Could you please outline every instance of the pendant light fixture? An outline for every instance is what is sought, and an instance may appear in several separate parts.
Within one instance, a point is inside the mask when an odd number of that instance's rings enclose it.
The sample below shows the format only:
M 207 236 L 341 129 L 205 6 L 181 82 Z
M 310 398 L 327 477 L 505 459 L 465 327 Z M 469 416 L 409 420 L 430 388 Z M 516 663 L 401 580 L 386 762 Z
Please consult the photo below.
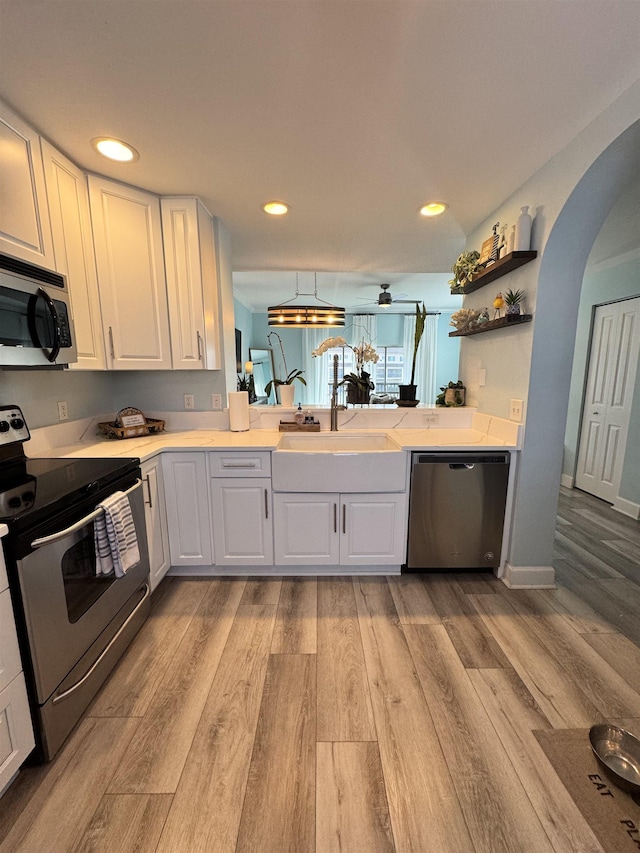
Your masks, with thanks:
M 311 296 L 312 294 L 299 291 L 298 282 L 298 273 L 296 273 L 296 290 L 295 297 L 278 305 L 268 307 L 268 325 L 279 327 L 305 327 L 312 328 L 333 327 L 345 327 L 345 308 L 331 305 L 317 296 L 317 274 L 314 272 L 314 290 L 313 295 L 317 304 L 312 305 L 295 303 L 299 296 Z

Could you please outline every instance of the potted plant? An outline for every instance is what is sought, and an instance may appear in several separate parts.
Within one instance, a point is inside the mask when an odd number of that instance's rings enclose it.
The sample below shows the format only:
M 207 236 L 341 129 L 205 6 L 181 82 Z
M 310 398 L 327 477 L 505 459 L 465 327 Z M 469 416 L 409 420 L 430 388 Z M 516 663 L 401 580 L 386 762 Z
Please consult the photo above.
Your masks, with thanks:
M 415 406 L 419 402 L 416 398 L 415 371 L 416 367 L 417 354 L 421 339 L 423 335 L 427 313 L 424 303 L 422 303 L 422 309 L 416 302 L 416 320 L 414 338 L 414 344 L 412 360 L 412 365 L 410 381 L 409 385 L 403 384 L 399 385 L 399 399 L 396 401 L 398 406 Z
M 278 340 L 282 358 L 285 374 L 285 380 L 275 378 L 267 383 L 265 387 L 265 391 L 268 400 L 272 390 L 278 389 L 280 394 L 280 403 L 284 406 L 293 406 L 294 400 L 294 394 L 293 383 L 298 380 L 302 385 L 306 386 L 306 381 L 303 376 L 304 371 L 294 369 L 288 372 L 282 341 L 279 335 L 275 332 L 271 332 L 266 336 L 271 346 L 271 336 L 274 335 Z
M 479 270 L 479 263 L 480 253 L 474 250 L 461 253 L 458 258 L 451 267 L 454 277 L 449 282 L 452 291 L 462 288 L 468 283 L 472 281 L 473 275 Z
M 464 406 L 465 402 L 466 390 L 461 380 L 455 383 L 450 381 L 447 386 L 441 386 L 440 390 L 441 392 L 437 397 L 435 402 L 436 406 L 444 406 L 451 407 Z
M 520 290 L 514 290 L 509 289 L 505 293 L 503 298 L 506 305 L 506 315 L 519 315 L 521 312 L 521 304 L 524 297 L 524 291 Z
M 347 347 L 354 352 L 356 363 L 356 371 L 345 375 L 338 385 L 345 385 L 347 393 L 347 403 L 364 405 L 370 403 L 370 392 L 376 387 L 369 374 L 364 369 L 364 363 L 378 363 L 379 355 L 370 343 L 363 341 L 357 346 L 350 346 L 342 336 L 326 338 L 312 353 L 313 358 L 321 355 L 328 350 L 337 347 Z

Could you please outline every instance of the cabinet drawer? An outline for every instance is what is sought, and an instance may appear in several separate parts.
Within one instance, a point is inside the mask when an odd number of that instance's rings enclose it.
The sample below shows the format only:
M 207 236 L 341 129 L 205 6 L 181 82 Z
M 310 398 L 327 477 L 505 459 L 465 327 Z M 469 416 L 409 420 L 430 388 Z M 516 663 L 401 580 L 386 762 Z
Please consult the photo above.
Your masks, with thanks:
M 234 451 L 215 451 L 210 453 L 210 472 L 212 477 L 271 477 L 271 455 L 269 451 L 259 451 L 254 453 Z
M 10 592 L 7 588 L 0 595 L 0 691 L 22 670 L 11 600 Z

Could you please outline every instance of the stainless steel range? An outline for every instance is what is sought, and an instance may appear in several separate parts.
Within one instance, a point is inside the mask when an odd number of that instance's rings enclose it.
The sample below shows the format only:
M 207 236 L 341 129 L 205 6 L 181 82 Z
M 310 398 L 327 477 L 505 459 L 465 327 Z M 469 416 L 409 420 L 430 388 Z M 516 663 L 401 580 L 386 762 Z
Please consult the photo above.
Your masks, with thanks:
M 149 614 L 148 555 L 139 464 L 139 459 L 87 459 L 81 458 L 29 459 L 24 452 L 24 443 L 31 437 L 21 411 L 18 406 L 0 406 L 0 520 L 9 526 L 9 534 L 2 539 L 36 735 L 36 759 L 51 760 Z M 104 512 L 97 505 L 118 491 L 128 495 L 140 559 L 120 576 L 97 570 L 93 528 Z

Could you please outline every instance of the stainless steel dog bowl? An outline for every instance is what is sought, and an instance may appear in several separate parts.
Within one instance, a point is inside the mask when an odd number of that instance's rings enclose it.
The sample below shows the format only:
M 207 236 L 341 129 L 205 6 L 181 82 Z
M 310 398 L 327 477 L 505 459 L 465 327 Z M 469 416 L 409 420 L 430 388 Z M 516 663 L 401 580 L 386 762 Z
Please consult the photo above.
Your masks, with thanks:
M 597 724 L 590 729 L 589 736 L 592 750 L 617 786 L 628 792 L 635 794 L 640 794 L 640 741 L 637 737 L 623 729 L 609 724 Z

